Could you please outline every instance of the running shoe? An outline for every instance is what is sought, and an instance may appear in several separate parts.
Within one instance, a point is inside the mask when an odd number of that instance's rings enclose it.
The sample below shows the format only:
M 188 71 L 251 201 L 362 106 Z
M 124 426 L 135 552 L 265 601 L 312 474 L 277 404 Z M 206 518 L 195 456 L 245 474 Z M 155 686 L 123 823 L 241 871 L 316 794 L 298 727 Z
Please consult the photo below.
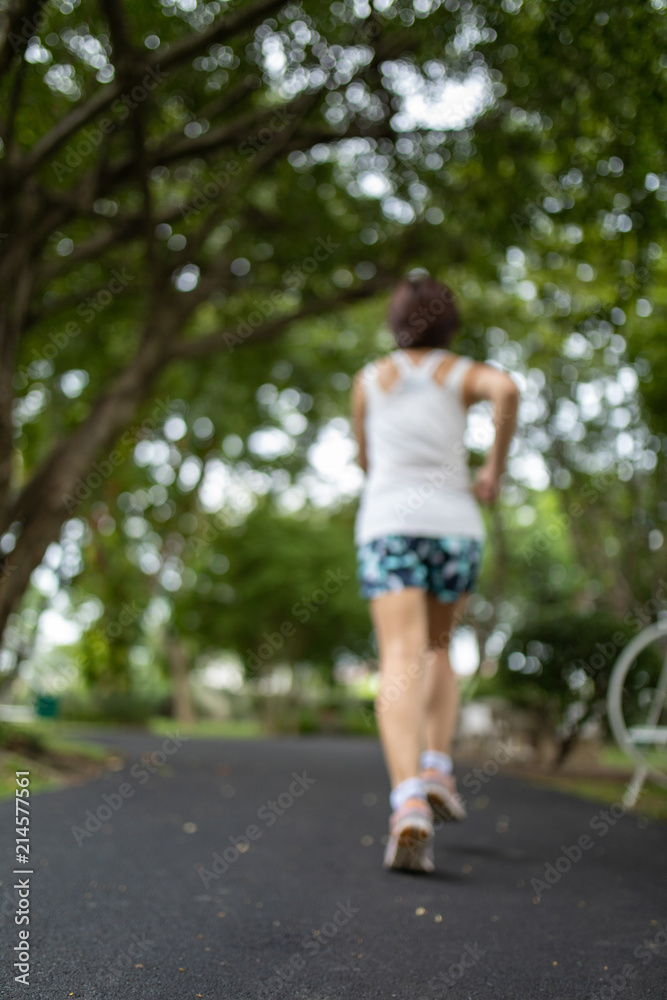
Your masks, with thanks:
M 453 775 L 447 775 L 436 769 L 427 769 L 420 772 L 419 776 L 424 782 L 429 803 L 436 818 L 445 821 L 461 821 L 467 818 L 467 814 L 464 805 L 456 788 L 456 782 Z
M 435 868 L 433 854 L 433 840 L 434 832 L 431 807 L 423 799 L 411 798 L 406 801 L 403 806 L 393 812 L 390 818 L 389 837 L 384 856 L 384 867 L 388 869 L 398 869 L 428 872 L 433 872 Z

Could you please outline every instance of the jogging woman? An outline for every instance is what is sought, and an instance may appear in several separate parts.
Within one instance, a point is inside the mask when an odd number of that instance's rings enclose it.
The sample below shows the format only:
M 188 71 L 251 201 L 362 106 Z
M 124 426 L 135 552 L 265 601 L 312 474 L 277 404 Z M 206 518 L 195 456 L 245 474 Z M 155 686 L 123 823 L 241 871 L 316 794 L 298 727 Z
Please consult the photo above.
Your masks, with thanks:
M 430 277 L 402 280 L 392 296 L 387 317 L 399 349 L 361 369 L 353 380 L 352 403 L 358 460 L 367 475 L 355 527 L 361 594 L 368 599 L 379 650 L 381 680 L 375 710 L 391 785 L 389 837 L 384 858 L 385 867 L 433 871 L 434 815 L 447 821 L 466 818 L 452 772 L 451 748 L 458 715 L 458 685 L 449 660 L 449 638 L 477 578 L 486 533 L 478 502 L 494 503 L 516 421 L 518 390 L 510 375 L 447 349 L 460 322 L 450 289 Z M 464 442 L 467 408 L 481 400 L 491 400 L 494 408 L 495 442 L 471 486 Z

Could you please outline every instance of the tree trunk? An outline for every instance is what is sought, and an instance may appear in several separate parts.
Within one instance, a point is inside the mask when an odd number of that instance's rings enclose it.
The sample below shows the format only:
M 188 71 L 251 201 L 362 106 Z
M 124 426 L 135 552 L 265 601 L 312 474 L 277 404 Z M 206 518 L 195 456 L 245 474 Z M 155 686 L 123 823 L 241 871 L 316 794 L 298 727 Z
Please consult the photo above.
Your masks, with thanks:
M 173 683 L 173 716 L 178 723 L 191 723 L 195 721 L 195 716 L 193 708 L 189 684 L 187 656 L 182 642 L 176 630 L 169 630 L 166 639 L 168 661 Z
M 10 507 L 0 532 L 16 522 L 21 526 L 15 547 L 0 563 L 0 636 L 4 630 L 7 620 L 28 586 L 31 573 L 40 563 L 49 544 L 58 540 L 62 524 L 75 513 L 81 502 L 87 499 L 105 476 L 110 474 L 120 461 L 120 452 L 111 448 L 123 428 L 127 427 L 149 394 L 154 380 L 164 363 L 160 343 L 147 339 L 128 367 L 96 402 L 85 420 L 67 440 L 57 445 Z M 122 444 L 135 443 L 143 433 L 140 426 L 127 431 L 120 439 Z M 95 467 L 94 463 L 104 448 L 108 452 Z

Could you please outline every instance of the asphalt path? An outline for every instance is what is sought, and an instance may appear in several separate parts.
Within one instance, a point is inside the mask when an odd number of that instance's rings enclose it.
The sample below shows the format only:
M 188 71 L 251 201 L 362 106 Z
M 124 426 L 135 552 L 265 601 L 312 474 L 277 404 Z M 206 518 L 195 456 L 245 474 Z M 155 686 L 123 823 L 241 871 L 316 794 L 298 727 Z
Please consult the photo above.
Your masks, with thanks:
M 458 767 L 470 819 L 437 831 L 435 875 L 383 871 L 381 860 L 388 816 L 388 785 L 378 744 L 368 739 L 289 738 L 263 741 L 184 740 L 179 744 L 148 733 L 115 732 L 102 738 L 124 754 L 124 767 L 88 784 L 31 796 L 31 875 L 15 875 L 14 804 L 1 802 L 0 932 L 3 940 L 0 996 L 35 1000 L 151 998 L 225 1000 L 272 997 L 320 1000 L 377 998 L 478 1000 L 663 1000 L 667 992 L 667 824 L 519 782 L 492 765 L 477 775 L 464 765 Z M 20 899 L 12 884 L 29 878 L 29 985 L 14 982 L 19 927 L 13 920 Z

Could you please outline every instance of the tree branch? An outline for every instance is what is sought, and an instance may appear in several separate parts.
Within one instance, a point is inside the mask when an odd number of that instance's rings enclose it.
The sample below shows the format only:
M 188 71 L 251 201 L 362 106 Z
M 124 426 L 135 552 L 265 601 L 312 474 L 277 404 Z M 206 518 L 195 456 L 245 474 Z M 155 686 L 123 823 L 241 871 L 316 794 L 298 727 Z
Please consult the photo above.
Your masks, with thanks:
M 156 70 L 161 72 L 208 46 L 234 36 L 263 18 L 273 10 L 283 6 L 285 0 L 259 0 L 253 6 L 236 11 L 199 34 L 189 35 L 175 43 L 163 45 L 141 61 L 136 61 L 133 70 L 133 76 L 136 80 L 147 71 Z M 121 79 L 117 79 L 95 94 L 85 103 L 76 107 L 40 138 L 22 160 L 15 173 L 15 180 L 21 180 L 33 172 L 50 154 L 54 152 L 72 135 L 113 103 L 124 92 Z
M 37 513 L 62 511 L 64 520 L 63 498 L 71 492 L 76 478 L 84 476 L 96 454 L 131 418 L 139 401 L 143 400 L 155 377 L 169 358 L 161 352 L 159 343 L 146 334 L 133 358 L 111 384 L 96 399 L 86 417 L 68 437 L 56 444 L 12 503 L 6 516 L 6 524 L 16 521 L 28 524 Z
M 198 115 L 206 120 L 210 120 L 224 116 L 232 108 L 237 108 L 244 99 L 261 87 L 261 82 L 248 76 L 243 80 L 217 96 L 198 111 Z
M 15 129 L 16 120 L 25 78 L 26 62 L 22 58 L 15 75 L 10 95 L 7 115 L 3 123 L 2 132 L 2 137 L 5 147 L 5 155 L 9 165 L 16 159 Z
M 312 92 L 299 94 L 290 101 L 280 106 L 253 112 L 233 122 L 222 124 L 195 138 L 183 140 L 181 131 L 163 139 L 154 151 L 153 163 L 166 163 L 182 156 L 200 155 L 237 141 L 250 138 L 251 129 L 259 130 L 276 117 L 300 114 L 302 104 L 308 107 L 312 106 Z M 369 71 L 376 71 L 380 63 L 394 55 L 415 48 L 416 43 L 404 31 L 378 40 L 371 62 L 352 77 L 347 85 L 366 76 Z M 345 137 L 323 129 L 320 134 L 313 130 L 313 142 L 320 141 L 318 135 L 322 135 L 322 141 Z M 355 124 L 359 130 L 350 134 L 365 136 L 374 129 L 372 125 Z M 324 84 L 315 93 L 319 95 L 325 92 Z
M 189 35 L 173 43 L 160 46 L 151 56 L 151 63 L 162 68 L 169 67 L 188 58 L 203 49 L 227 40 L 264 19 L 272 12 L 285 5 L 285 0 L 257 0 L 251 6 L 242 8 L 231 13 L 222 20 L 209 26 L 206 30 L 196 35 Z
M 36 34 L 36 30 L 26 32 L 22 27 L 24 19 L 30 24 L 36 25 L 41 9 L 48 0 L 12 0 L 0 17 L 0 76 L 4 73 L 18 53 L 24 50 L 31 35 Z M 10 52 L 11 36 L 19 37 L 21 45 Z
M 174 339 L 168 348 L 170 359 L 191 359 L 206 356 L 224 348 L 233 349 L 241 343 L 252 343 L 265 341 L 275 336 L 287 327 L 309 316 L 324 314 L 334 309 L 369 297 L 389 287 L 396 277 L 387 273 L 378 276 L 362 285 L 341 292 L 327 298 L 313 297 L 299 309 L 258 326 L 249 336 L 243 336 L 231 329 L 215 333 L 193 340 Z
M 18 164 L 15 171 L 17 179 L 22 179 L 34 172 L 49 155 L 53 153 L 72 135 L 108 107 L 122 92 L 120 81 L 116 80 L 106 85 L 85 103 L 76 107 L 57 122 L 50 131 L 44 134 Z
M 76 493 L 80 484 L 86 485 L 85 478 L 101 449 L 111 446 L 148 396 L 156 377 L 164 367 L 175 360 L 205 356 L 226 346 L 224 333 L 189 342 L 176 339 L 174 332 L 179 328 L 189 303 L 178 311 L 162 302 L 161 307 L 151 318 L 138 351 L 114 382 L 97 398 L 87 416 L 67 439 L 56 444 L 18 496 L 5 516 L 2 530 L 17 520 L 23 525 L 15 550 L 2 560 L 1 570 L 4 584 L 0 589 L 0 634 L 12 611 L 23 594 L 33 570 L 41 561 L 48 545 L 56 539 L 63 523 L 77 505 Z M 349 289 L 327 299 L 314 297 L 298 310 L 259 327 L 247 341 L 262 341 L 274 336 L 287 326 L 308 316 L 321 314 L 337 306 L 368 297 L 391 283 L 391 278 L 387 273 L 355 289 Z M 155 335 L 156 330 L 165 335 L 163 339 Z
M 126 17 L 126 12 L 119 0 L 100 0 L 100 4 L 107 21 L 113 45 L 113 63 L 118 73 L 122 77 L 130 62 L 135 55 L 134 48 L 130 35 Z

